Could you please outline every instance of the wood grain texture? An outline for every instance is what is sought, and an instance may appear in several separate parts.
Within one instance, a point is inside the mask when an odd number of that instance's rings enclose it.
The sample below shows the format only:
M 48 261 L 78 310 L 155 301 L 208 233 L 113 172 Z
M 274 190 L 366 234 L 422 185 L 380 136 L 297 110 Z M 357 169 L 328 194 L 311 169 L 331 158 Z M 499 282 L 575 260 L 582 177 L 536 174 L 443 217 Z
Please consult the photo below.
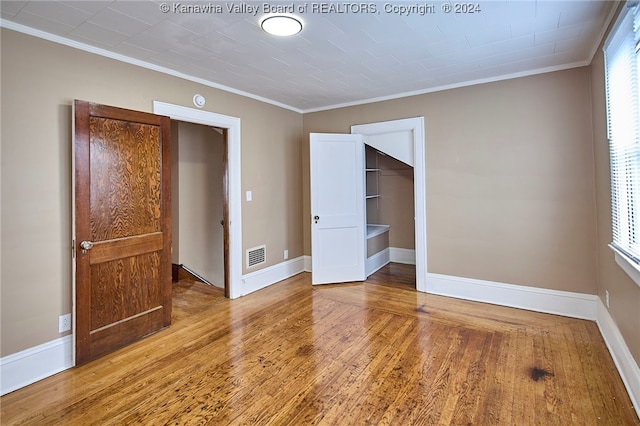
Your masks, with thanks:
M 96 242 L 161 231 L 161 158 L 160 154 L 161 146 L 158 126 L 92 116 L 89 120 L 90 131 L 91 185 L 91 240 Z
M 161 293 L 155 284 L 160 278 L 159 270 L 160 260 L 157 252 L 99 264 L 92 266 L 91 307 L 92 314 L 91 321 L 91 333 L 111 323 L 115 323 L 162 305 Z
M 222 192 L 223 196 L 223 248 L 224 280 L 224 291 L 225 297 L 229 298 L 230 296 L 229 280 L 230 274 L 229 254 L 230 246 L 230 220 L 229 209 L 230 205 L 229 192 L 229 146 L 228 129 L 222 129 L 223 133 L 223 153 L 222 157 L 223 161 L 223 188 Z
M 0 398 L 2 424 L 98 424 L 345 425 L 383 424 L 402 425 L 535 425 L 597 424 L 614 425 L 640 425 L 639 421 L 594 322 L 416 293 L 412 266 L 390 264 L 372 276 L 367 282 L 311 287 L 309 274 L 301 274 L 240 299 L 227 300 L 220 289 L 184 280 L 174 286 L 173 326 L 128 347 Z
M 76 278 L 75 282 L 76 334 L 76 363 L 81 364 L 169 325 L 171 320 L 171 253 L 170 144 L 170 118 L 76 100 L 74 104 L 75 112 L 75 202 Z M 79 247 L 82 241 L 91 241 L 94 247 L 85 251 Z
M 140 235 L 111 240 L 107 242 L 97 242 L 91 250 L 90 255 L 90 262 L 92 265 L 127 257 L 131 257 L 152 252 L 160 251 L 164 248 L 163 235 L 159 232 Z

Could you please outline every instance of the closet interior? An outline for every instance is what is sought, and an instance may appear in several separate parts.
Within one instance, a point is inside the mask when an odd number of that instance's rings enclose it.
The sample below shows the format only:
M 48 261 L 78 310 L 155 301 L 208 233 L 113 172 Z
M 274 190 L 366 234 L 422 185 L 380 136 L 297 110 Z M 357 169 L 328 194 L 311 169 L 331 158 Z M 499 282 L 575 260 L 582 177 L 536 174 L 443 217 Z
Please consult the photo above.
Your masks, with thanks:
M 394 250 L 402 249 L 413 250 L 415 237 L 414 222 L 414 196 L 413 167 L 386 154 L 368 145 L 365 145 L 365 204 L 366 226 L 366 273 L 367 277 L 392 260 Z

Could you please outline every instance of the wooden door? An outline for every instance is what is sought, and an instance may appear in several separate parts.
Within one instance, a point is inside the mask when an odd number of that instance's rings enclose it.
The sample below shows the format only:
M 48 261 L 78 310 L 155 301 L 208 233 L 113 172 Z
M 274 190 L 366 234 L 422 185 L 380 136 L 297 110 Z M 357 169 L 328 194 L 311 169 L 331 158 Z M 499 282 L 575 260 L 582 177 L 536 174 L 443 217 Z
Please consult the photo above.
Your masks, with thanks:
M 82 364 L 168 326 L 171 321 L 171 256 L 170 175 L 170 118 L 75 100 L 74 108 L 75 210 L 75 251 L 76 271 L 75 294 L 75 353 L 76 365 Z
M 223 149 L 223 214 L 222 222 L 223 230 L 223 247 L 224 283 L 224 294 L 226 298 L 230 298 L 230 291 L 229 278 L 230 274 L 229 257 L 230 238 L 229 227 L 230 220 L 229 215 L 229 172 L 228 149 L 228 129 L 222 129 L 224 142 Z
M 361 135 L 347 134 L 326 134 L 312 133 L 310 137 L 311 214 L 312 266 L 312 284 L 324 284 L 365 280 L 365 239 L 364 146 Z

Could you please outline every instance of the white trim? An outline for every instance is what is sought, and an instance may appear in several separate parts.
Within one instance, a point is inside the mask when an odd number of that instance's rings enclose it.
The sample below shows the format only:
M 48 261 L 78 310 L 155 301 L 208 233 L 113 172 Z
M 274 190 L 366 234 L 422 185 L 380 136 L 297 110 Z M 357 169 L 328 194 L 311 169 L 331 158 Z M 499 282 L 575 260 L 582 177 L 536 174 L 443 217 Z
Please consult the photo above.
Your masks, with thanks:
M 31 384 L 73 367 L 73 338 L 71 334 L 58 339 L 0 358 L 0 396 Z M 310 260 L 310 256 L 301 256 L 294 259 L 242 276 L 242 288 L 237 288 L 238 295 L 245 295 L 295 275 L 304 271 L 306 263 Z
M 432 293 L 484 302 L 586 319 L 595 320 L 626 388 L 638 416 L 640 416 L 640 370 L 625 342 L 615 322 L 598 296 L 513 285 L 429 273 L 429 280 L 434 281 L 433 289 L 438 290 L 441 285 L 450 286 L 449 291 Z M 72 367 L 72 336 L 68 335 L 50 342 L 4 357 L 0 359 L 0 396 L 18 389 Z M 260 289 L 304 271 L 309 272 L 311 264 L 310 256 L 299 257 L 243 276 L 244 294 Z M 554 311 L 531 307 L 538 303 L 562 307 Z M 477 291 L 460 292 L 465 288 L 475 287 L 485 292 L 485 297 L 477 297 Z M 536 299 L 536 303 L 524 303 L 530 307 L 523 306 L 522 300 L 532 299 L 532 295 Z M 591 310 L 595 309 L 595 318 L 588 317 Z M 504 303 L 497 303 L 495 299 L 502 299 Z M 500 297 L 493 297 L 497 293 L 502 293 Z M 510 303 L 505 303 L 504 299 L 510 299 Z M 518 298 L 513 296 L 522 293 Z
M 305 256 L 302 256 L 253 272 L 246 274 L 242 276 L 242 285 L 241 296 L 243 296 L 261 289 L 298 274 L 305 271 Z
M 507 80 L 582 67 L 589 65 L 598 48 L 592 51 L 589 60 L 513 73 L 498 76 L 439 86 L 413 91 L 337 104 L 307 109 L 301 109 L 267 98 L 227 86 L 201 78 L 192 76 L 161 66 L 133 58 L 83 43 L 39 30 L 4 19 L 0 19 L 0 26 L 12 30 L 91 53 L 162 73 L 217 89 L 249 98 L 302 114 L 312 113 L 353 106 L 365 105 L 373 103 L 453 89 Z
M 87 52 L 151 70 L 172 76 L 245 97 L 293 111 L 302 114 L 303 110 L 282 103 L 274 100 L 210 81 L 202 78 L 196 77 L 161 66 L 96 47 L 60 36 L 52 34 L 4 19 L 0 19 L 0 26 L 12 30 Z
M 624 340 L 624 339 L 612 317 L 600 298 L 598 298 L 597 307 L 597 324 L 600 330 L 602 336 L 625 386 L 638 416 L 640 417 L 640 369 Z
M 618 9 L 616 6 L 613 6 L 605 20 L 604 24 L 601 29 L 599 34 L 594 43 L 590 52 L 588 62 L 587 60 L 587 65 L 591 64 L 597 52 L 600 45 L 604 40 L 607 33 L 607 29 L 608 29 Z
M 615 256 L 615 261 L 622 270 L 640 287 L 640 270 L 637 264 L 631 259 L 612 245 L 609 245 L 609 248 L 614 252 Z
M 596 320 L 596 301 L 598 297 L 594 295 L 518 285 L 429 273 L 427 279 L 429 283 L 429 289 L 428 293 L 457 298 L 547 313 L 583 319 Z
M 428 292 L 427 269 L 427 225 L 426 202 L 426 174 L 425 125 L 424 116 L 404 119 L 351 126 L 351 132 L 364 135 L 370 135 L 410 131 L 413 132 L 414 142 L 414 210 L 416 269 L 416 290 L 423 292 Z
M 72 335 L 68 335 L 49 342 L 30 348 L 14 354 L 0 358 L 0 395 L 4 395 L 8 393 L 26 386 L 70 368 L 73 366 L 73 340 Z
M 158 101 L 153 101 L 153 110 L 154 114 L 167 115 L 173 119 L 227 129 L 228 161 L 228 185 L 229 207 L 229 275 L 228 279 L 229 291 L 229 296 L 232 300 L 242 295 L 241 287 L 243 254 L 242 249 L 242 222 L 241 207 L 242 203 L 241 184 L 241 122 L 240 118 L 215 113 L 166 103 Z
M 311 273 L 312 271 L 312 260 L 311 256 L 307 255 L 305 255 L 303 256 L 304 264 L 304 272 L 308 272 Z
M 367 257 L 365 261 L 366 275 L 367 278 L 374 273 L 386 265 L 390 262 L 390 248 L 385 248 L 379 252 L 369 257 Z
M 407 92 L 367 99 L 307 109 L 302 111 L 303 114 L 313 113 L 342 108 L 363 105 L 414 96 L 454 89 L 483 84 L 508 80 L 570 69 L 583 67 L 589 65 L 591 61 L 580 61 L 567 64 L 542 68 L 492 77 L 433 87 L 425 89 Z
M 411 249 L 398 248 L 394 247 L 390 247 L 390 261 L 395 263 L 399 263 L 412 265 L 416 265 L 416 255 L 415 250 Z

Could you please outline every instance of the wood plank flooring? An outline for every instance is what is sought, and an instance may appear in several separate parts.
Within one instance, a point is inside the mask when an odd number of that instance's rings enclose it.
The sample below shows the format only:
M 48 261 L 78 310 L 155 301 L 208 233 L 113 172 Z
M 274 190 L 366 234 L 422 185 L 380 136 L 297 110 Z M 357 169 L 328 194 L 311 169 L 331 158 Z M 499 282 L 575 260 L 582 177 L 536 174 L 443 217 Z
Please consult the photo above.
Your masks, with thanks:
M 364 283 L 311 287 L 309 274 L 302 274 L 237 300 L 226 300 L 219 289 L 184 280 L 174 286 L 173 326 L 81 367 L 71 369 L 0 398 L 2 424 L 65 425 L 190 425 L 203 424 L 226 425 L 432 425 L 568 425 L 640 425 L 639 420 L 597 328 L 593 322 L 423 294 L 413 290 L 415 269 L 407 265 L 390 264 Z

